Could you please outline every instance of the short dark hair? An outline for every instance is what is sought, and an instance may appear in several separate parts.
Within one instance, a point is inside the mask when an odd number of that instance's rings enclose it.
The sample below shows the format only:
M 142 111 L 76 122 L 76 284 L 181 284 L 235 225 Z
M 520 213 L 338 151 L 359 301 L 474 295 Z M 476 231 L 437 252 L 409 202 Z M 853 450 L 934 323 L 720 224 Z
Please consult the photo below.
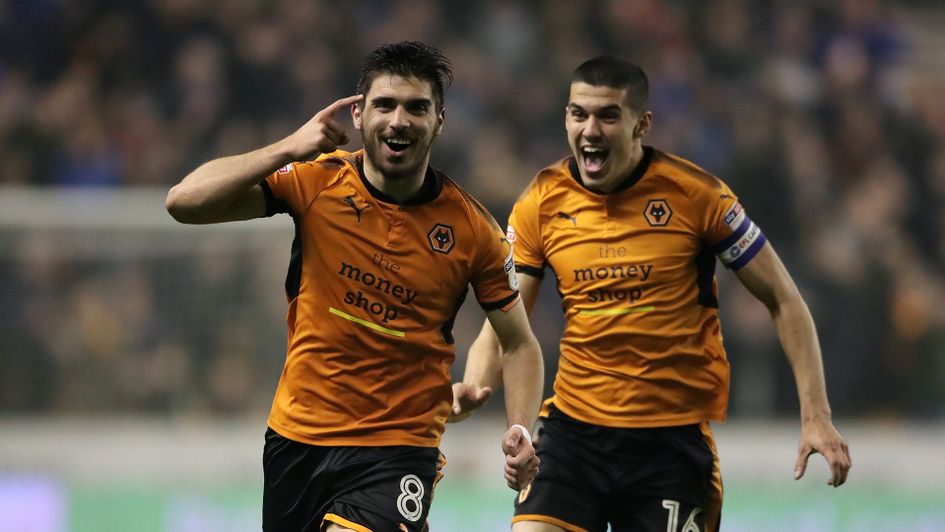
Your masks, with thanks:
M 628 106 L 633 110 L 641 113 L 646 110 L 648 103 L 649 89 L 647 76 L 641 67 L 622 58 L 611 56 L 598 56 L 583 63 L 574 70 L 572 82 L 583 82 L 595 86 L 601 86 L 626 89 L 626 98 Z
M 437 108 L 442 109 L 444 100 L 444 79 L 449 86 L 453 80 L 452 66 L 446 57 L 436 48 L 418 41 L 404 41 L 385 44 L 375 50 L 364 60 L 358 85 L 358 94 L 366 94 L 377 74 L 384 73 L 417 78 L 431 83 Z

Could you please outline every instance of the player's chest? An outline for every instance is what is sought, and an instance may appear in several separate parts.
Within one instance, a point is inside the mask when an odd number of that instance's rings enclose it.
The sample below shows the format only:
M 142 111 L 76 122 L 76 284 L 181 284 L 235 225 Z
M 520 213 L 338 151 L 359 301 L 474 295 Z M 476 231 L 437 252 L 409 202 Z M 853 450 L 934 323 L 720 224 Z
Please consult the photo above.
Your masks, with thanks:
M 702 245 L 694 221 L 686 213 L 685 205 L 681 201 L 657 195 L 623 196 L 594 198 L 594 201 L 576 201 L 562 202 L 556 205 L 544 205 L 542 211 L 542 236 L 544 252 L 550 265 L 557 270 L 620 266 L 634 274 L 644 275 L 645 268 L 670 267 L 691 261 Z
M 467 259 L 473 240 L 467 224 L 457 223 L 459 213 L 435 206 L 402 206 L 384 203 L 352 191 L 348 193 L 322 194 L 315 202 L 303 222 L 303 238 L 318 250 L 319 255 L 338 262 L 346 259 L 397 275 L 421 276 L 436 284 L 450 282 L 466 274 L 468 267 Z

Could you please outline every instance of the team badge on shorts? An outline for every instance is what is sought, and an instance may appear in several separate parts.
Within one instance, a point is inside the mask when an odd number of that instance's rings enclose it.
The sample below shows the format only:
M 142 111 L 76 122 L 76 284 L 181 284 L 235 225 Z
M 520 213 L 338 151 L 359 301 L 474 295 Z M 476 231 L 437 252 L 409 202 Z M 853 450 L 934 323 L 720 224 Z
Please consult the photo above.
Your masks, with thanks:
M 428 238 L 432 249 L 437 252 L 447 254 L 450 252 L 455 243 L 454 235 L 452 227 L 444 224 L 437 223 L 428 234 Z
M 521 490 L 518 495 L 518 501 L 520 504 L 525 502 L 528 497 L 530 493 L 532 488 L 533 482 L 531 482 Z

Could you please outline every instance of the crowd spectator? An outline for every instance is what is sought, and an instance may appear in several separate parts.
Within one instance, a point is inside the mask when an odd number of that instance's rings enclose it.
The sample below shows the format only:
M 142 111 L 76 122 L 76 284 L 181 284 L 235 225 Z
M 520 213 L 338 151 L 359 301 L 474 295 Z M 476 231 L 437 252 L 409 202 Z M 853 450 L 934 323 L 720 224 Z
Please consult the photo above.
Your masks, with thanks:
M 845 0 L 835 3 L 780 0 L 593 0 L 446 2 L 427 0 L 329 2 L 322 0 L 13 0 L 0 3 L 0 195 L 5 185 L 104 187 L 168 186 L 215 153 L 239 153 L 270 142 L 299 127 L 296 120 L 353 91 L 359 58 L 382 42 L 418 38 L 440 47 L 454 63 L 457 77 L 446 102 L 447 122 L 433 163 L 455 177 L 504 220 L 516 197 L 543 163 L 568 153 L 561 104 L 571 69 L 580 59 L 601 53 L 624 55 L 650 72 L 655 145 L 697 162 L 727 181 L 752 209 L 751 215 L 777 246 L 804 293 L 820 328 L 830 396 L 837 415 L 942 416 L 945 412 L 945 306 L 945 233 L 945 102 L 941 72 L 925 72 L 904 15 L 943 10 L 916 1 L 901 6 L 879 0 Z M 206 252 L 210 258 L 66 260 L 49 250 L 52 237 L 35 232 L 0 255 L 0 411 L 56 412 L 244 413 L 268 406 L 257 390 L 271 390 L 281 364 L 280 307 L 249 288 L 262 275 L 251 251 L 236 245 Z M 793 414 L 796 407 L 793 385 L 764 311 L 721 272 L 727 348 L 734 370 L 733 415 Z M 553 371 L 559 319 L 553 296 L 538 310 L 536 331 Z M 194 329 L 209 313 L 218 317 L 215 328 Z M 201 319 L 171 316 L 182 307 Z M 200 300 L 185 288 L 200 282 Z

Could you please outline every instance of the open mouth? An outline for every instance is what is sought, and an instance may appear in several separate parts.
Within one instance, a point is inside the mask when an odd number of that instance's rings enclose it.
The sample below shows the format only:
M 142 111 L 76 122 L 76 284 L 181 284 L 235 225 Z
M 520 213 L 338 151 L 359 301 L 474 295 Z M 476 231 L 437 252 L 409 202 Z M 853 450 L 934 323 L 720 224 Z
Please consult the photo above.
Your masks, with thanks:
M 402 138 L 388 138 L 383 141 L 394 155 L 401 155 L 405 151 L 412 145 L 412 141 Z
M 609 154 L 609 151 L 601 147 L 593 146 L 585 146 L 581 148 L 581 153 L 583 161 L 583 165 L 586 172 L 591 173 L 596 173 L 601 171 Z

